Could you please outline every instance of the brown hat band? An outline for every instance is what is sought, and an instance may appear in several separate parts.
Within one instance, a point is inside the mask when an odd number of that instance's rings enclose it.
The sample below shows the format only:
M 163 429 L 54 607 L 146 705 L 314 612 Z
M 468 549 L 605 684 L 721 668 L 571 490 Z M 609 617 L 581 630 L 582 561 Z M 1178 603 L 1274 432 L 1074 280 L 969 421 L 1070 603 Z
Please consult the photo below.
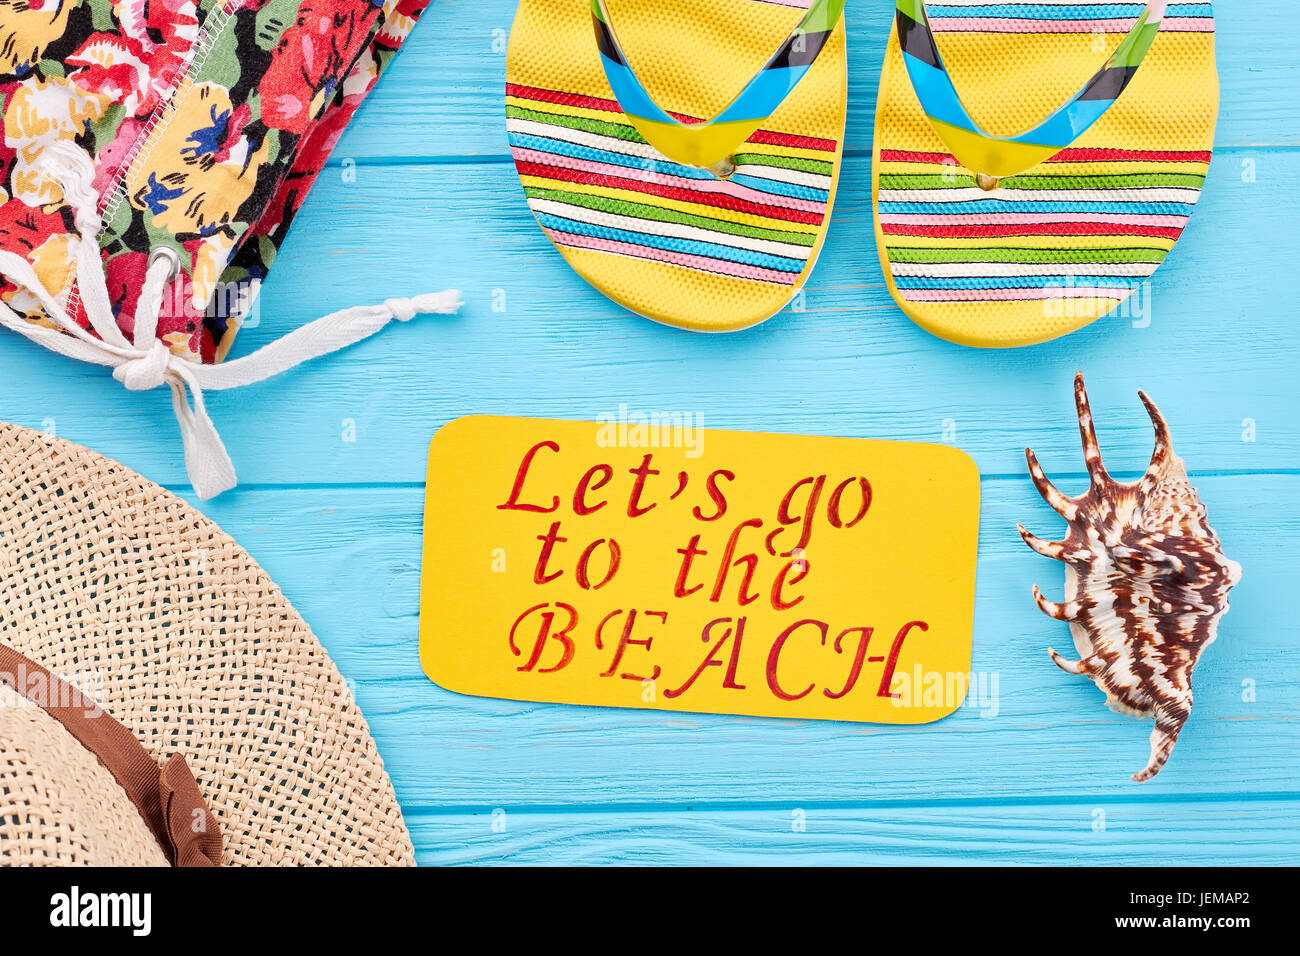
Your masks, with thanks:
M 6 685 L 54 718 L 103 764 L 130 798 L 173 866 L 199 867 L 220 865 L 222 841 L 219 825 L 204 802 L 196 782 L 182 754 L 174 754 L 161 769 L 128 728 L 106 713 L 94 700 L 7 645 L 0 643 L 0 685 Z

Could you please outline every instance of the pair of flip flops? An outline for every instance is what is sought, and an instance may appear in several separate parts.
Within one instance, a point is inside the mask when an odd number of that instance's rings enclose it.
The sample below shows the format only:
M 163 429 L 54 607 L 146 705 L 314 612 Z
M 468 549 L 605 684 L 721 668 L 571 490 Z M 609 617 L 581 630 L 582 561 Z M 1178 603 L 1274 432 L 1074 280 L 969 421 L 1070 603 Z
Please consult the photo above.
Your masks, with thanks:
M 1207 2 L 899 0 L 878 87 L 872 184 L 877 246 L 888 289 L 908 317 L 938 336 L 964 344 L 993 347 L 1032 344 L 1068 333 L 1116 309 L 1153 273 L 1180 235 L 1200 192 L 1210 161 L 1218 102 L 1212 3 Z M 827 234 L 841 168 L 847 97 L 845 0 L 521 0 L 510 42 L 507 72 L 507 122 L 510 144 L 530 207 L 546 234 L 578 273 L 621 305 L 658 322 L 697 330 L 726 331 L 755 325 L 783 309 L 806 283 Z

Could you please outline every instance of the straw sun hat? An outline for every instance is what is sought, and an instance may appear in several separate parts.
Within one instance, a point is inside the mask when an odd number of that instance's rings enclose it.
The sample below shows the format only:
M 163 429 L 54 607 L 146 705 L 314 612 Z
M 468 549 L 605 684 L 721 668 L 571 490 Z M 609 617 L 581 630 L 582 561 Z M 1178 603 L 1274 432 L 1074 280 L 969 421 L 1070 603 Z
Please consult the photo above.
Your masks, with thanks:
M 189 505 L 117 463 L 45 434 L 0 422 L 0 863 L 124 865 L 412 864 L 413 851 L 394 793 L 364 719 L 324 649 L 267 575 L 235 542 Z

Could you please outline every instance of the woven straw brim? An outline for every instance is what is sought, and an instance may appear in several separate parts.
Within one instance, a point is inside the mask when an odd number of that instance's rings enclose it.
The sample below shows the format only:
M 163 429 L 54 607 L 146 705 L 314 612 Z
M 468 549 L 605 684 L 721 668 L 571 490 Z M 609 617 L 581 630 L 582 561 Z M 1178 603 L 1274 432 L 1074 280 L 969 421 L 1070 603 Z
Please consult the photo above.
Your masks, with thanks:
M 222 830 L 225 865 L 411 865 L 414 852 L 391 785 L 364 720 L 343 679 L 311 631 L 253 559 L 200 512 L 128 469 L 69 442 L 0 422 L 0 641 L 78 687 L 134 733 L 160 765 L 174 754 L 183 754 Z M 166 860 L 134 806 L 103 765 L 57 722 L 10 691 L 0 695 L 0 862 L 31 864 L 164 864 Z

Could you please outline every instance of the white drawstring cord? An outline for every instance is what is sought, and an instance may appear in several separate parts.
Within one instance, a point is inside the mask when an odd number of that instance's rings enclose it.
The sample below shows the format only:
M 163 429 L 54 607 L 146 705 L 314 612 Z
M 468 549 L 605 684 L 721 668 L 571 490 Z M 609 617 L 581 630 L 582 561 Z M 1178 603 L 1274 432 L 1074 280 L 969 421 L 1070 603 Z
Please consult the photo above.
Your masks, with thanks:
M 0 274 L 37 297 L 53 327 L 31 322 L 0 301 L 0 324 L 51 350 L 79 360 L 110 367 L 114 378 L 131 391 L 151 390 L 166 384 L 170 389 L 183 443 L 187 472 L 197 495 L 205 500 L 237 485 L 234 466 L 206 410 L 203 390 L 235 388 L 258 382 L 314 358 L 342 349 L 377 333 L 393 319 L 406 322 L 418 314 L 454 314 L 462 304 L 460 293 L 454 290 L 386 301 L 381 305 L 350 308 L 322 317 L 243 357 L 215 365 L 204 365 L 172 353 L 156 335 L 164 294 L 173 277 L 174 263 L 165 257 L 152 257 L 137 304 L 131 342 L 120 330 L 112 310 L 97 239 L 100 228 L 96 196 L 92 190 L 93 168 L 86 154 L 71 144 L 57 143 L 45 148 L 46 173 L 62 185 L 66 202 L 72 206 L 80 239 L 76 262 L 77 289 L 95 335 L 81 328 L 42 284 L 28 260 L 11 252 L 0 251 Z

